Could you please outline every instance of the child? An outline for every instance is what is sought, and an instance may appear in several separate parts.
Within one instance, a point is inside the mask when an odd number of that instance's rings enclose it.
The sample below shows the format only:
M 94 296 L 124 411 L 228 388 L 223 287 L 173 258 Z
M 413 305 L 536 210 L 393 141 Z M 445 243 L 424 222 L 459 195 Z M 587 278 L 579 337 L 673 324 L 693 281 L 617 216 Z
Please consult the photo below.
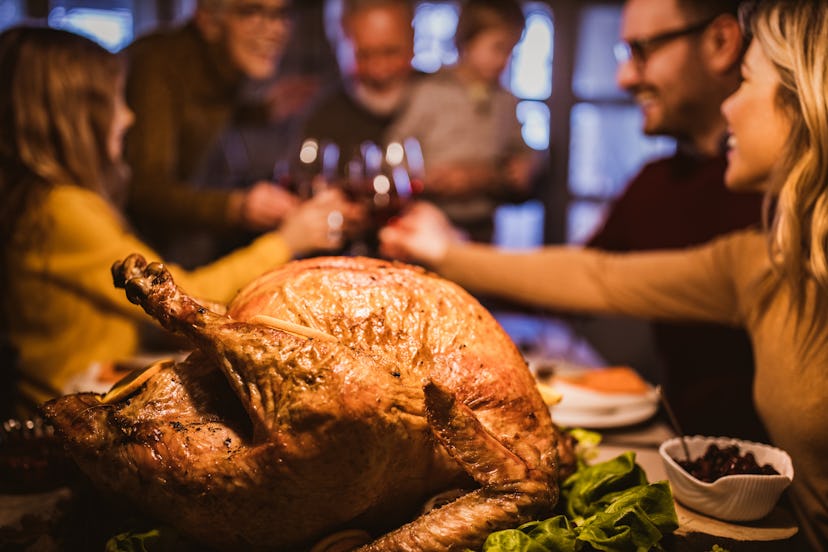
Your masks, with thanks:
M 46 28 L 15 28 L 0 35 L 0 99 L 0 237 L 4 249 L 1 276 L 0 322 L 4 337 L 16 351 L 17 398 L 30 408 L 42 401 L 60 394 L 68 379 L 89 369 L 92 364 L 112 362 L 133 355 L 141 348 L 141 327 L 150 319 L 113 287 L 110 265 L 134 252 L 153 262 L 161 258 L 133 234 L 117 208 L 124 196 L 126 169 L 122 160 L 122 137 L 134 119 L 123 98 L 124 70 L 123 61 L 88 39 L 63 31 Z M 339 210 L 348 219 L 358 214 L 334 190 L 306 203 L 287 218 L 279 232 L 266 233 L 249 246 L 190 273 L 170 265 L 176 281 L 193 294 L 218 303 L 226 303 L 241 286 L 268 269 L 288 261 L 292 255 L 341 246 L 341 235 L 329 232 L 328 213 Z
M 525 198 L 529 189 L 534 157 L 522 138 L 520 125 L 516 117 L 517 99 L 500 86 L 499 80 L 523 31 L 525 20 L 520 4 L 515 0 L 469 0 L 462 5 L 455 36 L 459 57 L 457 63 L 421 80 L 412 90 L 408 105 L 389 131 L 387 137 L 389 142 L 415 138 L 420 142 L 425 163 L 424 196 L 440 206 L 454 224 L 466 232 L 475 241 L 491 242 L 494 210 L 500 202 Z

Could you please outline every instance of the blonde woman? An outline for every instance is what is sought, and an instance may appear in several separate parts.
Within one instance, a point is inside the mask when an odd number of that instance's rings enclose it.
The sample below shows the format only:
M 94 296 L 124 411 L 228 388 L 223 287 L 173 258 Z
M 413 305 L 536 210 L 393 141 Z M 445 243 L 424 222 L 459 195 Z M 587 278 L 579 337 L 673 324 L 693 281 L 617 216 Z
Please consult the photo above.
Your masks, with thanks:
M 722 106 L 730 131 L 726 184 L 733 190 L 766 190 L 766 230 L 738 232 L 693 250 L 614 255 L 579 248 L 549 247 L 526 253 L 506 253 L 487 246 L 460 242 L 440 212 L 423 203 L 381 234 L 385 253 L 423 262 L 474 291 L 558 309 L 624 314 L 656 319 L 711 321 L 746 327 L 755 350 L 756 370 L 753 393 L 758 412 L 774 444 L 790 452 L 796 472 L 791 498 L 803 535 L 814 550 L 828 550 L 828 316 L 828 85 L 828 73 L 825 69 L 828 43 L 819 37 L 828 37 L 828 0 L 795 1 L 765 0 L 743 14 L 753 36 L 742 67 L 743 83 Z
M 92 363 L 115 361 L 136 353 L 142 346 L 142 328 L 150 319 L 113 287 L 110 269 L 112 263 L 136 251 L 152 261 L 161 258 L 132 233 L 118 209 L 123 198 L 126 169 L 122 161 L 122 136 L 134 119 L 123 98 L 124 69 L 121 60 L 86 38 L 62 31 L 45 28 L 17 28 L 0 35 L 0 144 L 0 235 L 3 245 L 3 263 L 0 270 L 2 335 L 17 355 L 15 374 L 4 374 L 4 389 L 12 377 L 17 380 L 17 395 L 22 405 L 30 407 L 59 394 L 69 378 L 88 369 Z M 335 191 L 317 196 L 287 217 L 279 232 L 266 233 L 249 246 L 190 273 L 171 265 L 176 281 L 193 293 L 213 302 L 226 302 L 244 284 L 264 271 L 309 251 L 341 247 L 342 232 L 330 232 L 328 214 L 338 210 L 347 220 L 360 214 Z

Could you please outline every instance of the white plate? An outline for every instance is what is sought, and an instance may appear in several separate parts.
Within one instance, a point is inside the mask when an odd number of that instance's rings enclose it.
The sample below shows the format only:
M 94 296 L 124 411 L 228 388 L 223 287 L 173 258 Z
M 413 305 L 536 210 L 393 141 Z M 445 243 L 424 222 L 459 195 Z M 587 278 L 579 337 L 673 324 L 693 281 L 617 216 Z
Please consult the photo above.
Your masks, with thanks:
M 578 427 L 588 429 L 600 429 L 622 427 L 644 422 L 653 416 L 658 411 L 658 402 L 652 403 L 643 403 L 633 406 L 628 406 L 607 410 L 594 411 L 587 409 L 569 409 L 556 406 L 550 408 L 552 419 L 558 425 L 569 427 Z
M 552 377 L 551 385 L 562 394 L 561 402 L 550 408 L 553 420 L 557 424 L 569 427 L 580 427 L 588 429 L 612 428 L 633 425 L 647 420 L 657 412 L 659 404 L 658 394 L 654 387 L 648 384 L 645 393 L 608 393 L 596 391 L 568 382 L 566 377 L 575 377 L 579 374 L 596 368 L 561 363 L 555 366 L 555 373 L 561 377 Z
M 600 392 L 569 382 L 562 378 L 552 378 L 552 386 L 562 394 L 562 401 L 556 406 L 563 410 L 589 410 L 597 412 L 602 411 L 606 413 L 628 407 L 637 407 L 658 402 L 658 396 L 656 390 L 648 384 L 647 391 L 639 393 Z

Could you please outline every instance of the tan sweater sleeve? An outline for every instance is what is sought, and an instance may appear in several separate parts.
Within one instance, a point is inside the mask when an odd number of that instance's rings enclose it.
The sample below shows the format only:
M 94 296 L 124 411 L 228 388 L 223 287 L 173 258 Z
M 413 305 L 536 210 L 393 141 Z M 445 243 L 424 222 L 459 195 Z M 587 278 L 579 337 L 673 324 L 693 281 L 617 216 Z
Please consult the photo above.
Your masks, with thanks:
M 569 311 L 627 315 L 651 319 L 712 321 L 736 325 L 744 322 L 744 305 L 740 295 L 741 253 L 746 236 L 734 235 L 694 249 L 626 254 L 616 254 L 575 247 L 552 246 L 529 252 L 508 252 L 477 244 L 456 245 L 450 248 L 443 262 L 434 267 L 439 273 L 476 293 L 504 298 L 530 305 Z M 751 254 L 755 254 L 755 239 L 751 239 Z

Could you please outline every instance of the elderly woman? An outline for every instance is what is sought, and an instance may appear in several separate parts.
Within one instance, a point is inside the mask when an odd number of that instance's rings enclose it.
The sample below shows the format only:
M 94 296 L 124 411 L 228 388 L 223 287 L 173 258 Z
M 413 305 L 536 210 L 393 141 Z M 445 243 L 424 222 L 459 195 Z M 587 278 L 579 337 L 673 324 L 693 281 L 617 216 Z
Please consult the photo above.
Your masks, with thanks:
M 824 71 L 828 42 L 813 38 L 828 36 L 828 0 L 803 1 L 765 0 L 743 15 L 753 35 L 742 69 L 743 83 L 721 107 L 731 129 L 726 184 L 734 190 L 766 190 L 766 229 L 735 233 L 705 246 L 683 251 L 612 255 L 579 248 L 547 247 L 534 252 L 508 253 L 486 246 L 461 242 L 438 210 L 423 203 L 381 234 L 386 254 L 418 260 L 473 290 L 552 308 L 631 315 L 649 318 L 710 321 L 744 326 L 752 338 L 756 364 L 754 396 L 759 414 L 774 444 L 790 452 L 796 472 L 791 498 L 804 536 L 814 550 L 828 550 L 828 402 L 828 178 L 828 72 Z

